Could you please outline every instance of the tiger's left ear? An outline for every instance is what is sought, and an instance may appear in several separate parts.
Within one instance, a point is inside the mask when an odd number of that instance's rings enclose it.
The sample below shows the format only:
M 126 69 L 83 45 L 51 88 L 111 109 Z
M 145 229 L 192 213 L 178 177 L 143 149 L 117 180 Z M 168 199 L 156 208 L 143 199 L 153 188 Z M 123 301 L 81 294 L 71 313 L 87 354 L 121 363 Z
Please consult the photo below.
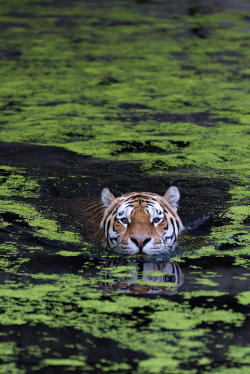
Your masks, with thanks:
M 177 210 L 178 206 L 178 202 L 180 198 L 180 193 L 177 187 L 175 186 L 171 186 L 165 193 L 163 196 L 169 204 L 173 209 Z
M 101 196 L 102 202 L 105 208 L 107 208 L 112 202 L 115 198 L 113 194 L 112 194 L 108 188 L 104 188 L 101 193 Z

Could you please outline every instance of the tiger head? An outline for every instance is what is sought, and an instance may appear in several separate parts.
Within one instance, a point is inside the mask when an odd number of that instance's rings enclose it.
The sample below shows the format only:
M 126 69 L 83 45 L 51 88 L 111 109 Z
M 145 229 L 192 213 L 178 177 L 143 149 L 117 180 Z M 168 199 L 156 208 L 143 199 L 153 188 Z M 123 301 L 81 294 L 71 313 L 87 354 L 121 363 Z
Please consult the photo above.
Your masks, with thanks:
M 104 208 L 104 215 L 101 224 L 106 239 L 107 247 L 123 253 L 131 254 L 142 253 L 149 255 L 165 252 L 174 244 L 178 235 L 183 229 L 182 223 L 177 213 L 177 206 L 180 196 L 178 188 L 173 186 L 167 190 L 163 196 L 157 194 L 145 192 L 135 192 L 124 194 L 116 199 L 107 187 L 102 190 L 101 198 Z

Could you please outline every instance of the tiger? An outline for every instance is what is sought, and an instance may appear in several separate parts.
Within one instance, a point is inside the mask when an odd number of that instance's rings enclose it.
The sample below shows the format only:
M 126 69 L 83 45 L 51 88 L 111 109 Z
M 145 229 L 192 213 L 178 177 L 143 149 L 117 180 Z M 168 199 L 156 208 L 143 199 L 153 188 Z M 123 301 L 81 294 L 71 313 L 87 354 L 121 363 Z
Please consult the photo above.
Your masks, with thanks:
M 175 245 L 177 237 L 183 230 L 183 224 L 177 212 L 178 204 L 180 197 L 180 192 L 176 186 L 172 186 L 161 196 L 155 193 L 147 192 L 134 192 L 126 193 L 119 197 L 115 197 L 107 187 L 102 190 L 100 202 L 97 204 L 93 201 L 84 206 L 85 216 L 96 225 L 97 235 L 106 248 L 125 254 L 132 255 L 138 254 L 153 255 L 168 251 Z

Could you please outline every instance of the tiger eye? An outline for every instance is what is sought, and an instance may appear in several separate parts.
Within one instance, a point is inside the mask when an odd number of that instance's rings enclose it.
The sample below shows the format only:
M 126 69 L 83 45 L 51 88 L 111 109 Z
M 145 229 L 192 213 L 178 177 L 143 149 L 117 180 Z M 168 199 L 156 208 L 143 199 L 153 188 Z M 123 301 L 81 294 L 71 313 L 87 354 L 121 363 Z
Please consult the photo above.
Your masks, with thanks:
M 160 219 L 156 217 L 156 219 L 155 217 L 152 221 L 153 223 L 157 223 L 160 222 Z
M 129 222 L 127 218 L 122 218 L 121 221 L 123 224 L 128 224 Z

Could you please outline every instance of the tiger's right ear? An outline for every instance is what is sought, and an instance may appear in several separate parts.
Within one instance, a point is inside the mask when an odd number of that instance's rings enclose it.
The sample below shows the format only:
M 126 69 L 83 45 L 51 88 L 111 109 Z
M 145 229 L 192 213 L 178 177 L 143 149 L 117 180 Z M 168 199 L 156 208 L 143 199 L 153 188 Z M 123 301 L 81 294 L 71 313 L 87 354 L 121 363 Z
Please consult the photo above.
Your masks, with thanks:
M 102 191 L 101 196 L 102 202 L 105 208 L 107 208 L 112 202 L 115 198 L 113 194 L 112 194 L 108 188 L 104 188 Z
M 177 210 L 178 206 L 178 202 L 180 198 L 180 193 L 177 187 L 175 186 L 171 186 L 165 193 L 163 196 L 173 209 Z

